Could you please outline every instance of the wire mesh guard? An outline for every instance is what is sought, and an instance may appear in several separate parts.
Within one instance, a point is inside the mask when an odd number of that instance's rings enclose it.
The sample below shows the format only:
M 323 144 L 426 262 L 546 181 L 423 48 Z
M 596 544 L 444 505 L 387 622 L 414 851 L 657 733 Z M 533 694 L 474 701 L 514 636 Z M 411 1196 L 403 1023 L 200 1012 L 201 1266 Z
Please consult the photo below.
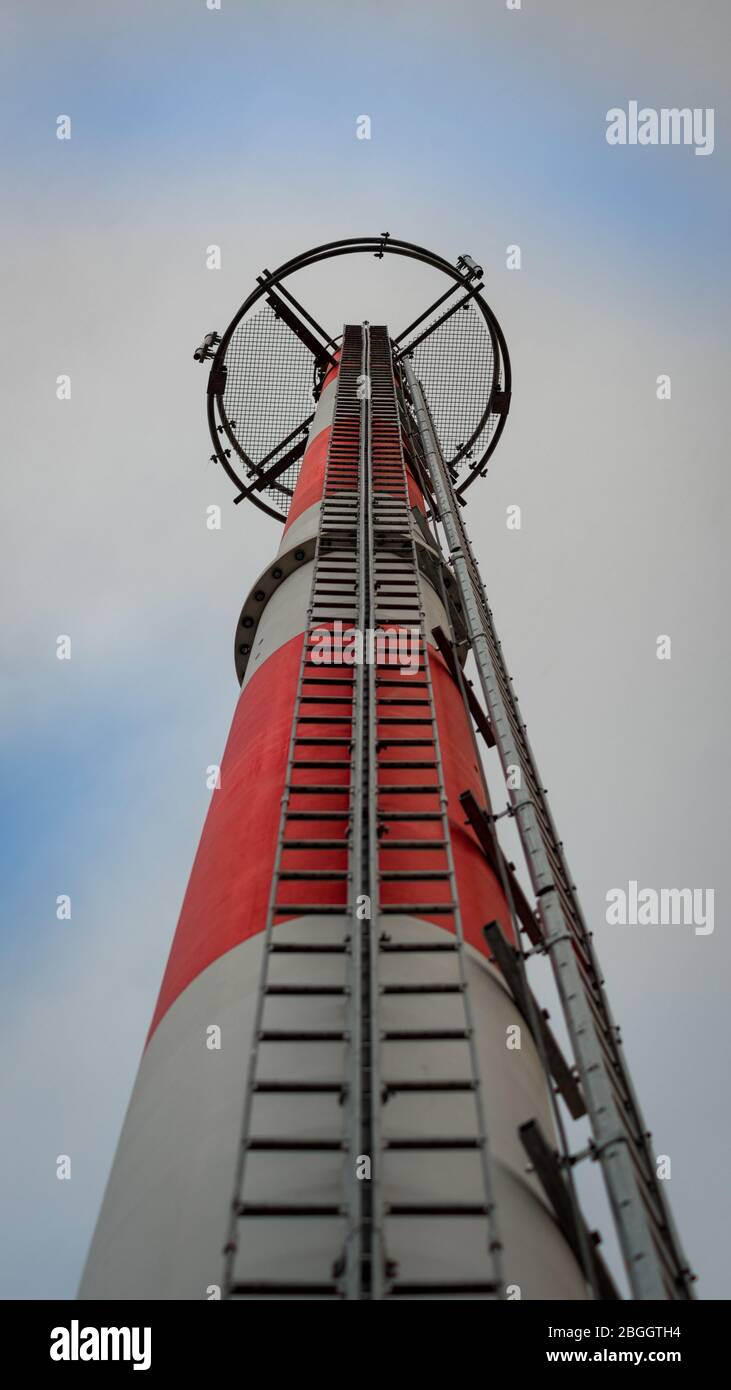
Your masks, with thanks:
M 428 336 L 414 348 L 412 358 L 415 373 L 422 383 L 442 451 L 447 462 L 453 465 L 479 425 L 495 385 L 498 368 L 491 337 L 482 314 L 470 302 L 433 329 L 427 324 Z M 472 460 L 479 460 L 486 450 L 500 417 L 498 413 L 491 413 L 478 436 L 461 458 L 465 466 Z M 419 337 L 426 330 L 420 328 Z
M 311 416 L 313 409 L 313 357 L 308 349 L 275 314 L 268 304 L 238 324 L 227 347 L 225 360 L 227 371 L 223 402 L 228 435 L 247 466 L 250 477 L 256 475 L 264 462 L 272 463 L 289 449 L 299 436 L 291 439 L 292 433 Z M 287 512 L 301 466 L 301 456 L 295 460 L 270 484 L 277 506 Z

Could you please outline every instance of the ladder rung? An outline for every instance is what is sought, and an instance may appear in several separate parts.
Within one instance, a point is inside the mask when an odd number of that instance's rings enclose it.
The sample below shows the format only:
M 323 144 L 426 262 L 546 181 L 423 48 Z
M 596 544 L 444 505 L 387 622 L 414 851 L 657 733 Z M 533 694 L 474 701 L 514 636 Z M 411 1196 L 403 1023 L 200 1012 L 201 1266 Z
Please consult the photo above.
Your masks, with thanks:
M 388 1094 L 405 1093 L 422 1094 L 441 1093 L 466 1093 L 474 1091 L 476 1087 L 474 1081 L 445 1078 L 441 1080 L 419 1080 L 383 1081 L 383 1090 Z
M 376 582 L 374 596 L 376 609 L 383 608 L 396 612 L 421 613 L 421 603 L 418 597 L 418 590 L 415 585 L 406 587 L 399 590 L 386 589 Z M 423 634 L 419 630 L 419 636 L 424 640 Z M 413 625 L 420 628 L 420 624 Z
M 375 670 L 379 671 L 399 669 L 404 663 L 398 655 L 395 655 L 392 660 L 389 653 L 389 659 L 383 660 L 377 659 L 372 663 Z M 422 671 L 425 669 L 423 665 L 415 665 L 414 671 Z M 389 619 L 381 618 L 379 622 L 387 622 Z M 381 717 L 380 714 L 378 717 L 380 722 Z M 416 722 L 412 720 L 407 722 Z M 407 701 L 402 703 L 409 703 Z
M 296 745 L 313 746 L 349 747 L 352 743 L 352 739 L 348 738 L 331 738 L 327 736 L 320 737 L 312 736 L 296 736 L 294 741 Z M 323 718 L 322 722 L 326 722 Z
M 352 704 L 352 693 L 338 696 L 311 696 L 303 695 L 300 699 L 300 703 L 329 704 Z
M 379 810 L 378 814 L 379 820 L 383 822 L 390 821 L 406 822 L 429 821 L 442 821 L 442 816 L 440 812 L 407 812 L 403 811 L 399 812 L 383 811 Z
M 415 794 L 430 795 L 440 795 L 443 789 L 439 784 L 429 785 L 400 784 L 396 783 L 392 784 L 379 782 L 377 789 L 379 793 L 407 795 Z M 409 819 L 408 815 L 404 812 L 402 819 Z M 342 790 L 348 791 L 347 787 Z
M 282 881 L 316 881 L 345 880 L 348 876 L 348 871 L 344 869 L 325 869 L 321 870 L 309 869 L 296 870 L 292 869 L 279 870 L 278 878 Z
M 386 1042 L 447 1041 L 468 1041 L 471 1035 L 468 1029 L 440 1030 L 436 1029 L 425 1029 L 423 1030 L 388 1030 L 381 1034 L 382 1040 Z
M 443 840 L 423 839 L 400 839 L 384 837 L 379 842 L 379 849 L 384 850 L 445 850 L 447 842 Z
M 300 714 L 297 724 L 352 724 L 353 720 L 351 714 L 326 714 L 322 716 L 318 714 Z M 315 744 L 346 744 L 351 740 L 346 738 L 314 738 Z M 296 744 L 302 744 L 302 738 L 295 738 Z
M 379 950 L 385 954 L 416 953 L 454 953 L 460 948 L 455 938 L 448 942 L 405 942 L 379 941 Z
M 435 741 L 433 737 L 428 738 L 418 738 L 414 739 L 400 738 L 378 738 L 378 751 L 394 747 L 434 747 Z M 381 766 L 389 766 L 388 762 L 384 761 Z
M 267 1030 L 261 1030 L 258 1035 L 259 1041 L 268 1043 L 281 1042 L 341 1042 L 346 1040 L 348 1035 L 342 1030 Z
M 348 850 L 348 840 L 344 837 L 340 839 L 315 839 L 293 840 L 285 839 L 282 843 L 282 850 Z M 432 842 L 436 845 L 444 842 Z
M 348 809 L 327 811 L 322 810 L 318 811 L 304 811 L 287 809 L 285 812 L 285 817 L 290 820 L 305 821 L 323 821 L 327 820 L 346 821 L 350 820 L 350 812 Z M 416 819 L 412 814 L 409 819 Z M 435 818 L 440 819 L 437 815 Z
M 321 599 L 314 595 L 312 605 L 312 610 L 320 608 L 331 609 L 343 609 L 352 610 L 357 607 L 357 594 L 350 594 L 345 598 L 337 598 L 338 591 L 328 590 L 323 593 Z M 308 637 L 312 636 L 312 626 L 318 626 L 312 623 L 307 633 Z M 342 617 L 342 614 L 338 613 L 337 617 Z
M 318 943 L 306 942 L 302 943 L 276 942 L 269 947 L 270 954 L 344 954 L 347 949 L 346 943 Z
M 259 1094 L 293 1094 L 297 1093 L 318 1094 L 343 1094 L 346 1089 L 344 1083 L 336 1082 L 299 1082 L 293 1081 L 256 1081 L 253 1089 Z
M 344 986 L 317 984 L 303 984 L 299 985 L 289 984 L 266 985 L 265 992 L 266 996 L 284 996 L 289 997 L 312 996 L 344 996 L 347 992 Z
M 457 983 L 432 982 L 434 983 L 402 984 L 383 985 L 380 991 L 385 995 L 457 994 L 463 993 L 463 986 Z
M 339 1203 L 284 1203 L 240 1202 L 238 1209 L 239 1218 L 254 1217 L 272 1217 L 287 1216 L 291 1217 L 334 1216 L 343 1216 L 344 1209 Z
M 392 1216 L 425 1216 L 429 1217 L 444 1216 L 490 1216 L 491 1208 L 485 1203 L 453 1202 L 451 1203 L 394 1203 L 386 1206 L 386 1214 Z
M 451 876 L 448 870 L 403 870 L 383 871 L 380 876 L 382 881 L 410 881 L 419 880 L 442 881 L 449 880 Z
M 404 700 L 394 697 L 383 697 L 378 700 L 378 705 L 394 705 L 403 707 L 407 705 L 412 705 L 416 707 L 429 707 L 430 703 L 428 700 Z
M 331 768 L 342 770 L 349 769 L 353 766 L 350 760 L 336 759 L 303 759 L 297 758 L 293 764 L 293 768 L 297 769 L 320 770 Z M 418 766 L 421 764 L 412 764 Z
M 321 905 L 306 903 L 308 904 L 276 904 L 273 911 L 277 915 L 283 914 L 296 915 L 325 915 L 346 917 L 348 915 L 347 906 L 343 904 L 327 904 Z
M 425 1138 L 384 1139 L 384 1149 L 395 1151 L 416 1151 L 461 1150 L 480 1150 L 484 1145 L 483 1141 L 478 1138 L 458 1137 L 441 1137 Z
M 321 1283 L 302 1281 L 238 1281 L 231 1286 L 230 1297 L 244 1297 L 248 1296 L 265 1298 L 288 1297 L 303 1299 L 310 1295 L 314 1297 L 341 1297 L 336 1283 Z
M 432 724 L 433 720 L 431 718 L 404 716 L 381 716 L 377 716 L 379 724 L 392 726 L 397 725 L 411 726 Z
M 350 789 L 349 784 L 309 784 L 287 783 L 287 789 L 294 794 L 303 794 L 307 795 L 318 794 L 349 795 Z
M 498 1284 L 493 1282 L 476 1282 L 454 1281 L 452 1282 L 400 1282 L 392 1284 L 387 1297 L 401 1297 L 412 1298 L 416 1297 L 435 1298 L 441 1294 L 450 1295 L 457 1297 L 475 1294 L 496 1294 L 500 1291 Z
M 437 767 L 437 762 L 428 760 L 416 760 L 395 759 L 391 760 L 384 760 L 379 763 L 379 770 L 383 770 L 391 768 L 402 770 L 414 769 L 427 770 L 435 770 Z
M 436 903 L 416 904 L 412 903 L 396 904 L 380 904 L 380 912 L 385 915 L 391 915 L 412 914 L 417 915 L 427 913 L 433 915 L 452 915 L 456 910 L 456 905 L 452 903 Z
M 250 1150 L 262 1152 L 339 1152 L 344 1151 L 347 1147 L 342 1140 L 317 1138 L 307 1139 L 256 1138 L 249 1141 L 246 1147 Z
M 307 636 L 312 635 L 312 630 L 316 625 L 312 620 L 312 610 L 321 607 L 326 607 L 331 604 L 338 609 L 357 607 L 358 597 L 358 588 L 356 580 L 348 581 L 334 578 L 327 580 L 318 580 L 312 599 L 310 613 L 310 623 Z

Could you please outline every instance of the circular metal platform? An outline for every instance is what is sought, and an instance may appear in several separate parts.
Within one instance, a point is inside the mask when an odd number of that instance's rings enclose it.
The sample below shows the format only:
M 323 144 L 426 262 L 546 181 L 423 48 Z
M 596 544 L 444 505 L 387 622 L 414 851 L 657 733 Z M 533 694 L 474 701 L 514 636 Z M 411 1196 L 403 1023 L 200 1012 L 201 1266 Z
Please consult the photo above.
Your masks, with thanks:
M 272 517 L 285 521 L 296 484 L 314 410 L 325 373 L 337 362 L 339 339 L 329 334 L 295 296 L 294 276 L 320 262 L 348 255 L 399 256 L 423 263 L 448 278 L 447 289 L 392 340 L 396 362 L 408 356 L 424 390 L 445 460 L 455 476 L 459 496 L 484 472 L 504 427 L 510 403 L 511 371 L 506 342 L 498 321 L 481 294 L 483 269 L 468 256 L 461 256 L 455 265 L 422 247 L 383 234 L 379 237 L 353 238 L 320 245 L 289 260 L 272 273 L 265 270 L 223 334 L 209 333 L 194 355 L 199 362 L 211 361 L 208 389 L 208 420 L 216 458 L 239 490 L 234 501 L 250 500 Z

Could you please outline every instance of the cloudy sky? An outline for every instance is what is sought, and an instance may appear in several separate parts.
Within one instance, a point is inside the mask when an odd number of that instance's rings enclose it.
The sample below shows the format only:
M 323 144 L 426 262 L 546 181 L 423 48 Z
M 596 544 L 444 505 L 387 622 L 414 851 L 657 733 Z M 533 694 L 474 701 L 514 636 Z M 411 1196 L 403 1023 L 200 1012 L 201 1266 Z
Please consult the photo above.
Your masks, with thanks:
M 727 1242 L 719 1237 L 729 1208 L 727 838 L 727 481 L 729 152 L 726 89 L 730 24 L 724 0 L 525 1 L 518 12 L 498 0 L 374 0 L 361 7 L 334 0 L 223 0 L 218 12 L 201 0 L 97 6 L 90 0 L 7 0 L 2 21 L 4 362 L 3 656 L 3 996 L 3 1255 L 0 1294 L 7 1298 L 74 1296 L 208 801 L 204 769 L 219 759 L 236 697 L 232 634 L 243 598 L 278 542 L 277 524 L 231 503 L 231 488 L 209 460 L 203 373 L 191 356 L 204 331 L 223 328 L 261 271 L 320 241 L 386 230 L 455 258 L 466 250 L 479 259 L 514 359 L 514 406 L 488 480 L 471 494 L 468 519 L 507 656 L 602 962 L 656 1149 L 673 1159 L 669 1196 L 704 1297 L 731 1295 Z M 604 924 L 605 894 L 635 878 L 643 886 L 715 889 L 715 932 L 702 938 L 689 927 L 619 928 Z M 398 330 L 423 298 L 398 265 L 371 263 L 340 272 L 321 301 L 332 325 L 366 316 Z M 608 147 L 605 112 L 630 103 L 715 109 L 715 152 L 703 158 L 690 147 Z M 72 1181 L 56 1181 L 56 1155 L 72 1156 Z M 223 506 L 222 530 L 206 530 L 206 506 Z M 506 506 L 522 506 L 522 530 L 506 529 Z M 521 245 L 521 271 L 506 270 L 506 246 Z M 71 895 L 71 921 L 56 920 L 56 896 Z M 656 660 L 657 635 L 672 637 L 671 661 Z M 71 636 L 72 660 L 56 660 L 58 634 Z M 208 245 L 221 246 L 222 270 L 206 270 Z M 671 376 L 672 399 L 657 401 L 657 375 Z M 370 115 L 371 140 L 356 140 L 356 118 Z M 58 375 L 71 377 L 71 400 L 56 400 Z M 58 115 L 71 117 L 71 140 L 56 139 Z

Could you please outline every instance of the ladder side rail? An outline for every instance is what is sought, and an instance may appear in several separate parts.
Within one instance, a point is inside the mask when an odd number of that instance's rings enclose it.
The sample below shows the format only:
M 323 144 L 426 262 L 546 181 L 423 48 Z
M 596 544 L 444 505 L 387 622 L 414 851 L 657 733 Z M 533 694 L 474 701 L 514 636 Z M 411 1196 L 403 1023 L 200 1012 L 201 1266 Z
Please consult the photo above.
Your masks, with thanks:
M 374 1042 L 376 1034 L 373 956 L 374 924 L 367 909 L 363 916 L 362 901 L 372 904 L 376 898 L 375 856 L 375 750 L 374 695 L 371 666 L 366 661 L 355 665 L 352 798 L 350 911 L 352 964 L 352 1081 L 354 1103 L 352 1116 L 351 1181 L 355 1183 L 358 1208 L 356 1291 L 353 1296 L 362 1299 L 381 1298 L 382 1262 L 377 1245 L 377 1191 L 380 1173 L 377 1125 L 378 1086 Z M 358 516 L 357 521 L 357 628 L 364 637 L 372 625 L 373 601 L 372 546 L 372 435 L 370 393 L 366 387 L 370 379 L 370 330 L 366 323 L 361 328 L 361 355 L 358 394 L 359 408 Z M 371 1180 L 356 1178 L 356 1162 L 360 1156 L 370 1159 Z
M 447 862 L 451 897 L 453 904 L 459 980 L 462 993 L 470 1067 L 474 1088 L 474 1098 L 479 1144 L 479 1159 L 489 1233 L 488 1248 L 498 1297 L 505 1298 L 505 1287 L 500 1230 L 483 1094 L 481 1069 L 477 1049 L 468 972 L 465 959 L 465 943 L 452 845 L 444 770 L 431 674 L 426 629 L 426 616 L 420 598 L 419 603 L 420 645 L 423 653 L 424 673 L 431 718 L 439 794 L 441 831 Z M 410 540 L 411 560 L 419 591 L 419 570 L 413 522 L 406 498 L 405 505 L 405 523 Z M 396 390 L 391 352 L 386 355 L 395 399 Z M 399 430 L 399 448 L 404 475 L 404 487 L 406 491 L 405 465 L 402 436 Z

